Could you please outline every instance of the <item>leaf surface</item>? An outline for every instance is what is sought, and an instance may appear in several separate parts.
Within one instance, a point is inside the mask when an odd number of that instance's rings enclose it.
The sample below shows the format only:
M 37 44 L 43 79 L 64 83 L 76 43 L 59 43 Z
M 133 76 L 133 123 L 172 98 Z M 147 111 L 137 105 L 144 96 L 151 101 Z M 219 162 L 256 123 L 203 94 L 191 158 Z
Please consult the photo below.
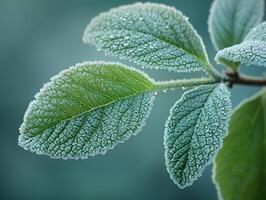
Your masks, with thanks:
M 186 72 L 203 70 L 208 63 L 206 52 L 202 40 L 183 14 L 172 7 L 165 6 L 161 4 L 151 3 L 136 3 L 136 4 L 118 7 L 102 14 L 92 20 L 85 31 L 83 39 L 85 43 L 90 43 L 96 46 L 98 49 L 115 56 L 132 61 L 144 67 L 165 69 L 172 71 L 186 71 Z
M 256 96 L 248 100 L 235 109 L 230 122 L 229 135 L 224 140 L 224 146 L 219 152 L 216 158 L 214 170 L 215 172 L 214 178 L 220 195 L 220 199 L 231 200 L 262 200 L 266 199 L 266 192 L 265 188 L 266 184 L 266 91 L 264 90 Z
M 258 25 L 262 21 L 264 13 L 264 0 L 214 0 L 211 9 L 209 19 L 209 30 L 211 37 L 213 43 L 217 50 L 221 50 L 223 49 L 242 42 L 245 37 L 254 26 Z
M 230 94 L 225 85 L 223 83 L 218 85 L 211 85 L 201 86 L 185 93 L 179 101 L 178 100 L 171 110 L 170 115 L 166 123 L 165 136 L 164 140 L 165 150 L 166 166 L 171 178 L 179 187 L 183 188 L 189 185 L 200 176 L 207 165 L 211 162 L 215 155 L 222 145 L 222 140 L 227 132 L 229 114 L 231 109 Z
M 228 61 L 248 66 L 266 66 L 266 22 L 264 22 L 255 28 L 248 34 L 243 42 L 239 44 L 225 49 L 218 52 L 216 56 L 216 61 L 220 63 L 222 63 Z
M 151 109 L 154 96 L 152 92 L 155 86 L 154 82 L 143 73 L 120 64 L 89 62 L 76 65 L 52 78 L 50 82 L 43 87 L 29 106 L 25 114 L 23 123 L 20 129 L 19 145 L 26 149 L 39 154 L 47 155 L 54 158 L 86 158 L 91 155 L 103 154 L 109 149 L 113 148 L 116 144 L 121 142 L 138 133 L 143 125 Z

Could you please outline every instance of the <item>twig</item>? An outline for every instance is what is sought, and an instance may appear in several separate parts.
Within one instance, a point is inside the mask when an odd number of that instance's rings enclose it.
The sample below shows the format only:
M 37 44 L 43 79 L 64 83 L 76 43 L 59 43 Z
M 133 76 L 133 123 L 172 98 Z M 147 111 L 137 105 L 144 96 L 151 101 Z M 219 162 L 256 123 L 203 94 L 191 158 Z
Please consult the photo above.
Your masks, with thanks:
M 229 82 L 229 87 L 233 87 L 233 85 L 238 84 L 243 85 L 260 86 L 266 86 L 266 80 L 264 79 L 248 77 L 242 76 L 238 74 L 240 73 L 236 72 L 225 72 L 225 73 L 229 78 L 229 79 L 225 81 Z

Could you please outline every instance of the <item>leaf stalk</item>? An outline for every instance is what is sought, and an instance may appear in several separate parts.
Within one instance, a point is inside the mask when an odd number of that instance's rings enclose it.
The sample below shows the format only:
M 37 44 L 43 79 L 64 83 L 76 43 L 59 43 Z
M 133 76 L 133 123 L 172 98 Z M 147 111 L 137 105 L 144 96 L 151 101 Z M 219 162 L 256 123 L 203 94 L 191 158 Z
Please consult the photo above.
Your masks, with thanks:
M 201 85 L 205 85 L 212 84 L 220 82 L 220 80 L 216 80 L 212 78 L 199 78 L 197 79 L 189 79 L 177 80 L 163 81 L 159 81 L 155 83 L 155 90 L 158 91 L 163 91 L 171 89 L 179 88 L 183 88 L 183 89 L 197 86 Z

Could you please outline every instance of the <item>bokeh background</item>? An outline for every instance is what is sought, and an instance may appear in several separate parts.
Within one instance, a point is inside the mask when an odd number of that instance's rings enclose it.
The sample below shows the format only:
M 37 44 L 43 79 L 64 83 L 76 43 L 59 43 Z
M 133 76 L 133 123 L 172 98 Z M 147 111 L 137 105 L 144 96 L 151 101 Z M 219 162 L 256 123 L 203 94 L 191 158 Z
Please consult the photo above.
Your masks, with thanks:
M 181 190 L 171 181 L 165 169 L 163 140 L 164 126 L 170 108 L 183 92 L 182 90 L 162 94 L 157 97 L 155 104 L 147 123 L 139 135 L 133 137 L 129 140 L 110 151 L 104 156 L 92 157 L 86 160 L 54 160 L 44 156 L 39 156 L 24 150 L 17 145 L 18 130 L 28 103 L 32 100 L 34 95 L 51 76 L 76 63 L 89 60 L 101 60 L 112 61 L 117 59 L 105 56 L 101 52 L 97 52 L 93 47 L 83 44 L 81 39 L 84 30 L 92 17 L 113 7 L 134 2 L 129 0 L 15 0 L 0 0 L 0 116 L 0 200 L 17 200 L 22 199 L 33 200 L 58 200 L 85 199 L 110 200 L 115 199 L 142 200 L 146 199 L 161 200 L 172 200 L 176 199 L 189 200 L 217 200 L 216 190 L 211 178 L 212 166 L 208 167 L 201 178 L 190 187 Z M 203 38 L 209 52 L 211 60 L 216 53 L 211 45 L 207 29 L 207 20 L 211 0 L 174 0 L 160 1 L 154 1 L 174 6 L 184 12 Z M 244 99 L 255 93 L 259 89 L 257 88 L 235 86 L 232 91 L 232 98 L 234 106 Z M 149 75 L 157 80 L 190 77 L 197 74 L 178 74 L 161 71 L 145 70 Z M 262 68 L 247 68 L 245 73 L 262 74 Z M 219 71 L 224 69 L 218 66 Z

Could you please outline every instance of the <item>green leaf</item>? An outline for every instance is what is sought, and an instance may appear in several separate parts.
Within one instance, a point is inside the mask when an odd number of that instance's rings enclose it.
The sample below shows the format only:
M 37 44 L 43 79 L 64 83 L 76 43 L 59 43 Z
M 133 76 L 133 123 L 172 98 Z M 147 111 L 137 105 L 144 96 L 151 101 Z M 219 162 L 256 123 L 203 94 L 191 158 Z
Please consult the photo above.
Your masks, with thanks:
M 209 30 L 213 44 L 218 51 L 223 49 L 242 42 L 244 38 L 252 28 L 259 24 L 262 21 L 264 13 L 264 0 L 214 0 L 211 9 L 209 19 Z
M 159 69 L 166 69 L 172 71 L 182 72 L 199 71 L 204 70 L 204 66 L 208 65 L 208 61 L 205 49 L 202 40 L 183 14 L 179 11 L 175 10 L 175 8 L 153 3 L 138 3 L 131 5 L 123 6 L 116 8 L 104 13 L 93 19 L 86 29 L 83 38 L 84 42 L 92 44 L 96 46 L 98 50 L 102 50 L 107 53 L 125 59 L 132 61 L 144 67 Z
M 222 63 L 229 61 L 231 62 L 238 63 L 249 66 L 253 65 L 260 66 L 266 66 L 266 21 L 255 28 L 248 34 L 243 42 L 239 44 L 225 49 L 218 52 L 216 56 L 216 61 Z
M 222 138 L 227 134 L 229 115 L 231 108 L 230 94 L 229 92 L 224 84 L 217 85 L 211 85 L 201 86 L 185 93 L 179 101 L 178 100 L 171 110 L 170 115 L 166 123 L 165 136 L 164 140 L 165 150 L 166 166 L 171 178 L 179 187 L 183 188 L 192 184 L 192 182 L 200 177 L 205 168 L 213 159 L 216 153 L 222 147 Z
M 266 90 L 264 90 L 254 97 L 246 101 L 236 108 L 232 116 L 229 130 L 229 134 L 224 140 L 224 145 L 217 155 L 214 168 L 215 173 L 214 177 L 218 191 L 219 191 L 220 199 L 224 198 L 226 200 L 266 200 L 266 192 L 265 188 L 266 184 L 266 127 Z
M 20 129 L 19 145 L 27 150 L 40 154 L 47 155 L 54 158 L 86 158 L 91 155 L 104 154 L 107 150 L 112 148 L 118 143 L 122 142 L 131 136 L 137 134 L 143 126 L 146 119 L 151 109 L 154 96 L 152 92 L 155 86 L 154 82 L 143 73 L 119 64 L 111 63 L 88 62 L 76 65 L 52 78 L 50 82 L 43 87 L 30 104 L 25 114 L 23 123 Z

